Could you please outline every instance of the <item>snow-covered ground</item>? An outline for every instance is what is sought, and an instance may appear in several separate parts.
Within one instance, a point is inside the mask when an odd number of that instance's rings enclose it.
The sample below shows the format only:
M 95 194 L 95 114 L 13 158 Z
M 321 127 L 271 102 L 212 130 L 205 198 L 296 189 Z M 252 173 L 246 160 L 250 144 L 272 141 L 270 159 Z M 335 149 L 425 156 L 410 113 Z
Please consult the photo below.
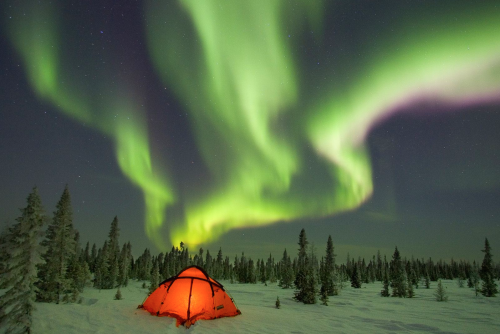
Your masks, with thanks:
M 292 301 L 293 290 L 284 290 L 273 284 L 231 284 L 225 281 L 221 282 L 234 299 L 242 314 L 236 317 L 213 320 L 200 320 L 188 329 L 182 327 L 176 328 L 176 319 L 165 317 L 156 317 L 137 307 L 146 297 L 146 289 L 141 288 L 142 282 L 131 281 L 129 286 L 121 289 L 123 300 L 114 300 L 115 290 L 96 290 L 88 287 L 82 295 L 84 301 L 80 304 L 52 304 L 38 303 L 34 321 L 34 334 L 51 333 L 71 334 L 76 333 L 148 333 L 218 333 L 379 333 L 500 333 L 500 297 L 488 298 L 481 296 L 476 297 L 471 289 L 458 287 L 455 281 L 443 281 L 449 297 L 449 302 L 437 302 L 433 295 L 437 284 L 433 281 L 430 289 L 420 288 L 415 290 L 416 297 L 412 299 L 404 298 L 384 298 L 379 295 L 382 286 L 379 282 L 372 284 L 365 284 L 362 289 L 344 288 L 339 296 L 330 297 L 329 305 L 306 305 Z M 281 302 L 281 309 L 276 309 L 274 304 L 278 295 Z

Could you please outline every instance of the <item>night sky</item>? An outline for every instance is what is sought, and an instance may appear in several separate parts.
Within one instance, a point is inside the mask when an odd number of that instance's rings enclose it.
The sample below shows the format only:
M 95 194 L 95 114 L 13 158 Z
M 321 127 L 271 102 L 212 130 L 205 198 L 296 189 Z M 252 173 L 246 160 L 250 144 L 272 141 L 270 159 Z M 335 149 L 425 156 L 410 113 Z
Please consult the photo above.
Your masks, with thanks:
M 342 263 L 346 255 L 370 257 L 379 250 L 390 257 L 396 244 L 404 256 L 480 260 L 485 236 L 489 238 L 495 256 L 500 254 L 500 214 L 500 4 L 496 1 L 267 1 L 40 1 L 2 1 L 0 48 L 1 79 L 0 84 L 0 223 L 13 223 L 33 186 L 38 186 L 47 214 L 52 214 L 66 184 L 71 192 L 75 226 L 80 232 L 82 242 L 103 244 L 114 216 L 118 215 L 122 242 L 131 241 L 136 256 L 148 246 L 155 254 L 183 241 L 195 252 L 199 247 L 232 256 L 244 252 L 254 258 L 272 255 L 279 260 L 285 247 L 295 255 L 300 228 L 305 228 L 310 242 L 322 255 L 329 233 Z

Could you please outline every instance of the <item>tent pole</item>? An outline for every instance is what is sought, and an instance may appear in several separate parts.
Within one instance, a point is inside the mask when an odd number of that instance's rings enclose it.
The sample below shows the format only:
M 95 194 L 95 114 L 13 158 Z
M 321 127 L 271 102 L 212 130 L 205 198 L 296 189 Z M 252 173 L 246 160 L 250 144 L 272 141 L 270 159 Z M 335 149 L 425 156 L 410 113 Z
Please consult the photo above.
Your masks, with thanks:
M 192 291 L 193 281 L 195 279 L 191 279 L 191 283 L 190 287 L 188 303 L 187 318 L 188 321 L 190 318 L 190 307 Z

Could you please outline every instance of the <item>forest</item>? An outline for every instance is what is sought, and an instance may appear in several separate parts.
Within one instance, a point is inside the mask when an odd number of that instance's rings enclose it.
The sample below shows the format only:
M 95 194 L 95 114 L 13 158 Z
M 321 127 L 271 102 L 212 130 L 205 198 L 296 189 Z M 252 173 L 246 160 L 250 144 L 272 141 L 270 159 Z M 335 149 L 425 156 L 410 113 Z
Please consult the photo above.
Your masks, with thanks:
M 327 239 L 325 252 L 321 254 L 308 244 L 305 228 L 299 232 L 297 255 L 286 249 L 278 260 L 271 253 L 267 259 L 254 260 L 243 253 L 232 260 L 220 248 L 215 256 L 201 248 L 193 253 L 182 243 L 156 255 L 146 248 L 136 260 L 132 254 L 132 246 L 129 242 L 119 243 L 120 230 L 118 217 L 114 217 L 110 225 L 108 238 L 101 247 L 88 242 L 82 247 L 78 231 L 74 228 L 70 193 L 66 185 L 52 218 L 46 215 L 36 186 L 28 197 L 26 206 L 14 223 L 0 234 L 0 327 L 12 332 L 30 333 L 33 313 L 37 303 L 81 303 L 80 294 L 86 289 L 116 289 L 115 299 L 121 299 L 121 288 L 126 287 L 130 280 L 143 281 L 142 287 L 152 293 L 163 280 L 175 275 L 185 267 L 193 265 L 201 267 L 215 280 L 226 280 L 232 283 L 264 284 L 275 283 L 283 289 L 288 289 L 296 302 L 307 304 L 319 303 L 326 305 L 347 286 L 359 289 L 365 284 L 378 282 L 381 288 L 379 297 L 414 298 L 418 293 L 418 289 L 430 289 L 430 282 L 438 282 L 434 295 L 437 301 L 446 301 L 448 296 L 441 284 L 441 280 L 455 280 L 458 287 L 471 289 L 471 294 L 493 297 L 498 293 L 497 282 L 500 277 L 500 263 L 494 264 L 491 247 L 486 237 L 483 248 L 484 257 L 482 263 L 457 260 L 446 261 L 403 257 L 397 247 L 389 260 L 378 252 L 368 259 L 347 257 L 345 264 L 337 260 L 331 235 Z M 275 305 L 279 308 L 279 297 Z

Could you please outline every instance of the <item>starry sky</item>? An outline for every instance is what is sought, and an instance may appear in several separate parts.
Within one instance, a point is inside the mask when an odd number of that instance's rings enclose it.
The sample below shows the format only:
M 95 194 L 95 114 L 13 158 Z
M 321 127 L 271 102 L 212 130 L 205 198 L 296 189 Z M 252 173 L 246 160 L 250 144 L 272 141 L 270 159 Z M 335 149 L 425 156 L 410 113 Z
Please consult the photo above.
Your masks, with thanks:
M 378 251 L 390 257 L 396 244 L 404 255 L 418 257 L 480 259 L 485 236 L 493 246 L 500 238 L 500 11 L 498 1 L 327 1 L 276 0 L 234 1 L 75 1 L 27 1 L 2 1 L 0 45 L 1 76 L 0 85 L 0 222 L 3 227 L 14 221 L 34 184 L 38 187 L 46 210 L 50 215 L 67 183 L 72 197 L 75 227 L 80 231 L 82 242 L 103 243 L 114 215 L 118 215 L 122 242 L 131 241 L 136 256 L 146 247 L 160 253 L 183 241 L 194 251 L 200 247 L 216 252 L 220 246 L 231 258 L 242 251 L 253 257 L 280 257 L 285 247 L 294 254 L 300 229 L 305 227 L 309 240 L 321 255 L 330 233 L 341 263 L 347 255 L 369 257 Z

